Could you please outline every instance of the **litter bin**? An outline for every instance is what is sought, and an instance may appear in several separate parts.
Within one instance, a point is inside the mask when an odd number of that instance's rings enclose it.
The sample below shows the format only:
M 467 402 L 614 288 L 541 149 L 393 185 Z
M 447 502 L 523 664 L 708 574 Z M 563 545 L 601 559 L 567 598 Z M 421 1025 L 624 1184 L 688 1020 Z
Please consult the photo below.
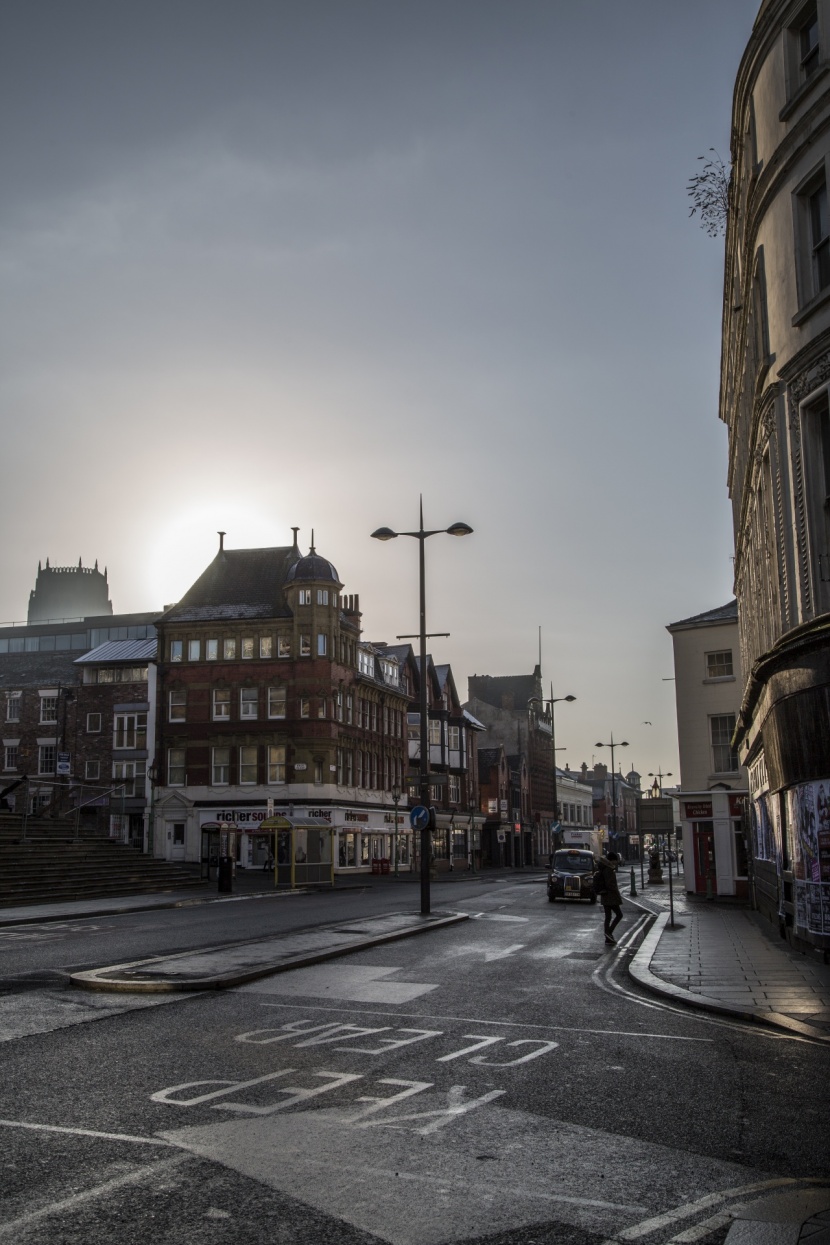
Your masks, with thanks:
M 373 859 L 371 865 L 371 872 L 373 875 L 377 875 L 381 873 L 381 861 L 378 859 Z
M 381 858 L 380 862 L 380 873 L 386 875 L 390 874 L 390 862 L 388 858 Z

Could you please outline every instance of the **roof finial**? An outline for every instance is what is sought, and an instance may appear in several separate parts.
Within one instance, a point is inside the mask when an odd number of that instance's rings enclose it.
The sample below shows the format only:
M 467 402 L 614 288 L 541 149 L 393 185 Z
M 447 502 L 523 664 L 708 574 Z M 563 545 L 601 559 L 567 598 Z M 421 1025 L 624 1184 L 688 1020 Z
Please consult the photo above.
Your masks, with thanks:
M 221 530 L 216 533 L 220 536 L 219 549 L 220 553 L 224 551 L 224 539 L 226 532 Z
M 309 553 L 310 556 L 314 556 L 316 553 L 314 541 L 314 529 L 312 529 L 311 534 L 311 543 Z

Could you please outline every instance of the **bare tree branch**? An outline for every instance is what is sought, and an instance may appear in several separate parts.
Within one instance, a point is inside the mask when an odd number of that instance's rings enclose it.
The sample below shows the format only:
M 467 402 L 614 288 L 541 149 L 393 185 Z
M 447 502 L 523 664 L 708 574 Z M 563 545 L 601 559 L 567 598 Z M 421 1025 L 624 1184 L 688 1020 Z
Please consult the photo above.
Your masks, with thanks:
M 699 215 L 701 227 L 713 238 L 725 234 L 727 220 L 729 189 L 731 177 L 731 167 L 726 164 L 714 148 L 709 148 L 712 154 L 709 158 L 702 156 L 697 158 L 704 162 L 700 171 L 692 177 L 687 185 L 687 192 L 692 201 L 689 216 Z

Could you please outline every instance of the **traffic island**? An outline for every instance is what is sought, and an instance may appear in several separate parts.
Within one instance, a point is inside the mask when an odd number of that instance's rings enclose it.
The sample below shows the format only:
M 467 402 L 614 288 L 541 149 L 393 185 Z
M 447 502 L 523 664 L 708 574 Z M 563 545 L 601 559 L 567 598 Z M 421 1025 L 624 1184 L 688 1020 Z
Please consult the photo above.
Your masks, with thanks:
M 361 950 L 450 926 L 468 920 L 467 913 L 437 912 L 429 915 L 398 913 L 366 918 L 202 951 L 192 951 L 157 957 L 70 974 L 72 986 L 84 989 L 115 992 L 151 993 L 229 989 L 273 974 L 316 964 Z

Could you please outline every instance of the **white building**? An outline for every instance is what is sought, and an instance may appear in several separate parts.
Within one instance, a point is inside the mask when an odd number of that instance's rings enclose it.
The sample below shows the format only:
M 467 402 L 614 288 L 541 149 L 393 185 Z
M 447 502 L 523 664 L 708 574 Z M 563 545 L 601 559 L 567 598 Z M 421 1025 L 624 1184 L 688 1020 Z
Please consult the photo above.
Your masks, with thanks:
M 703 894 L 748 896 L 748 865 L 745 836 L 747 778 L 733 745 L 742 687 L 736 601 L 667 626 L 673 641 L 680 768 L 679 805 L 686 890 Z

